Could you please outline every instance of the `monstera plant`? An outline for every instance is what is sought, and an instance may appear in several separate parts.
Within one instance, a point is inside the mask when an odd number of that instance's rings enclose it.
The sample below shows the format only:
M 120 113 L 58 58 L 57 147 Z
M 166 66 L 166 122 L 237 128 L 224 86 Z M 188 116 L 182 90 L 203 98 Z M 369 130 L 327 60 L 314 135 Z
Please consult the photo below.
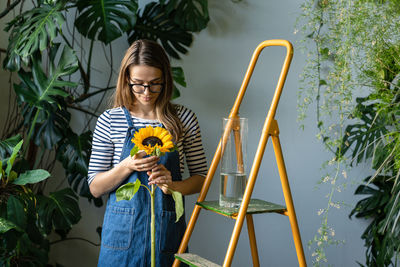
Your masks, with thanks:
M 5 30 L 8 34 L 8 48 L 0 48 L 4 71 L 10 72 L 10 94 L 15 96 L 16 106 L 11 103 L 2 134 L 1 153 L 2 164 L 0 214 L 0 265 L 33 265 L 42 266 L 46 264 L 51 243 L 48 236 L 52 231 L 58 233 L 61 239 L 66 239 L 68 232 L 80 219 L 78 195 L 101 207 L 102 198 L 95 198 L 91 195 L 86 181 L 92 138 L 91 123 L 100 113 L 99 109 L 108 92 L 115 89 L 114 80 L 119 62 L 113 60 L 113 42 L 118 39 L 126 39 L 127 45 L 137 39 L 150 39 L 159 42 L 172 58 L 179 59 L 187 52 L 193 40 L 193 34 L 205 28 L 209 20 L 207 0 L 163 0 L 149 3 L 140 8 L 137 0 L 37 0 L 33 1 L 9 0 L 0 14 L 0 18 L 6 25 Z M 93 51 L 103 49 L 104 58 L 108 65 L 108 72 L 101 75 L 106 78 L 101 84 L 93 78 L 93 71 L 100 69 L 92 63 L 100 56 Z M 174 65 L 173 72 L 175 87 L 174 98 L 179 96 L 178 86 L 186 86 L 183 69 Z M 71 186 L 49 194 L 47 179 L 66 179 Z M 58 161 L 65 170 L 65 177 L 47 177 Z M 71 118 L 80 112 L 79 118 L 86 121 L 80 126 L 71 127 Z M 13 160 L 18 159 L 14 167 Z M 19 140 L 24 140 L 24 146 Z M 30 182 L 21 184 L 25 180 Z

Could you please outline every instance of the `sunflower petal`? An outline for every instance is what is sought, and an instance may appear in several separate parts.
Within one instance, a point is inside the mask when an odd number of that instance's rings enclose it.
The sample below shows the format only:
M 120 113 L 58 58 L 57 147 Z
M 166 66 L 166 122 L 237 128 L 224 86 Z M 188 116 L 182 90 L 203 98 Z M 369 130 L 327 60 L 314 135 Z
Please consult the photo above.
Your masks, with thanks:
M 159 138 L 160 135 L 163 130 L 164 129 L 160 127 L 156 127 L 154 130 L 153 136 L 154 134 L 154 136 Z

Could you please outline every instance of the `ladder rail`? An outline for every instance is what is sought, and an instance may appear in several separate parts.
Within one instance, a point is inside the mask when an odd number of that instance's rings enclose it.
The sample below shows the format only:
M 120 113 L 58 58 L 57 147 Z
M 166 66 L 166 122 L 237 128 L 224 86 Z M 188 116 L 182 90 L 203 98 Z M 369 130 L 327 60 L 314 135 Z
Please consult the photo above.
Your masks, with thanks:
M 231 265 L 244 220 L 247 210 L 261 163 L 269 136 L 269 134 L 271 127 L 286 78 L 290 65 L 293 54 L 293 49 L 291 43 L 285 40 L 268 40 L 261 43 L 256 49 L 251 60 L 250 66 L 251 70 L 247 72 L 243 84 L 247 86 L 253 72 L 256 63 L 262 50 L 266 47 L 271 46 L 282 46 L 286 47 L 286 55 L 277 84 L 270 108 L 266 117 L 258 147 L 255 156 L 241 204 L 238 215 L 224 261 L 223 266 L 227 267 Z
M 274 46 L 282 46 L 286 48 L 286 55 L 270 107 L 263 128 L 261 136 L 249 177 L 233 232 L 224 261 L 223 267 L 227 267 L 231 265 L 236 247 L 253 190 L 268 139 L 271 129 L 275 127 L 274 119 L 279 101 L 286 78 L 293 55 L 293 48 L 290 42 L 286 40 L 267 40 L 258 45 L 252 56 L 244 78 L 233 106 L 228 117 L 233 118 L 238 116 L 238 112 L 251 77 L 260 54 L 265 47 Z M 204 201 L 221 158 L 223 145 L 227 142 L 228 135 L 233 125 L 229 123 L 225 128 L 222 136 L 219 142 L 208 172 L 199 195 L 197 202 Z M 183 253 L 186 249 L 201 209 L 200 205 L 195 205 L 182 240 L 177 253 Z M 304 254 L 299 234 L 296 217 L 294 217 L 295 222 L 290 218 L 293 234 L 296 232 L 293 228 L 297 228 L 297 236 L 295 239 L 296 249 L 298 256 L 300 266 L 305 266 Z M 288 213 L 289 217 L 295 216 L 293 204 L 290 196 L 291 207 Z M 178 267 L 180 263 L 179 259 L 175 259 L 172 267 Z M 257 253 L 253 254 L 253 264 L 255 256 Z M 254 243 L 256 250 L 255 238 Z

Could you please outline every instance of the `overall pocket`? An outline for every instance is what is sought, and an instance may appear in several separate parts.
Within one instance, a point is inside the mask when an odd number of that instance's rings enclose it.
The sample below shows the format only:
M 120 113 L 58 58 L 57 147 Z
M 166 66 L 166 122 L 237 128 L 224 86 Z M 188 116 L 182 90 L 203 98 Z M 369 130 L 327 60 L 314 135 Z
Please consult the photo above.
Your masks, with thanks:
M 184 214 L 179 221 L 175 223 L 176 215 L 175 211 L 167 211 L 163 210 L 161 214 L 161 225 L 159 233 L 160 239 L 159 248 L 162 253 L 176 253 L 178 249 L 185 230 L 186 226 L 184 218 Z
M 114 249 L 122 250 L 126 250 L 131 246 L 133 226 L 133 221 L 134 209 L 127 207 L 121 207 L 109 205 L 107 208 L 104 219 L 102 233 L 102 244 L 106 247 Z

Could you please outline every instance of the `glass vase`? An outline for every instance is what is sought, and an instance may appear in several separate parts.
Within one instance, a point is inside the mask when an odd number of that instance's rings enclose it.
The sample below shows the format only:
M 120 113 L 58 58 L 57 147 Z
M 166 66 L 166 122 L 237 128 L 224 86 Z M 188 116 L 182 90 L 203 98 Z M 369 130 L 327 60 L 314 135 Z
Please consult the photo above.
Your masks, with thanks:
M 220 185 L 220 190 L 219 205 L 224 207 L 233 208 L 237 208 L 240 206 L 246 185 L 247 179 L 246 171 L 247 151 L 248 119 L 246 118 L 235 117 L 237 118 L 223 118 L 222 123 L 222 147 L 220 171 L 221 180 Z

